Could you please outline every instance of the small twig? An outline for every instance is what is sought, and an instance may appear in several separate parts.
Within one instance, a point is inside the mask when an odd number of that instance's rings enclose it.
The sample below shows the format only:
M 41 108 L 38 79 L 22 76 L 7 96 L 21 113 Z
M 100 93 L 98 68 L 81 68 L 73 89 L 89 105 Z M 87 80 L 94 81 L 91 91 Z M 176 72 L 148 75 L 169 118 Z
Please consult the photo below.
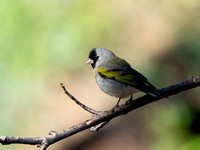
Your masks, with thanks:
M 102 111 L 97 111 L 93 109 L 88 107 L 79 101 L 67 91 L 63 83 L 60 83 L 61 86 L 66 94 L 76 103 L 85 110 L 92 114 L 98 115 L 102 113 L 104 112 Z
M 93 132 L 97 132 L 107 124 L 111 121 L 109 120 L 104 122 L 103 122 L 97 125 L 90 128 L 91 131 Z
M 40 147 L 40 150 L 46 150 L 50 145 L 75 134 L 92 127 L 96 125 L 98 130 L 98 125 L 103 126 L 112 119 L 118 116 L 126 114 L 132 111 L 145 105 L 161 99 L 163 98 L 159 97 L 154 97 L 147 95 L 144 96 L 139 98 L 129 103 L 121 105 L 112 111 L 110 111 L 103 113 L 101 113 L 101 111 L 99 116 L 99 111 L 94 111 L 93 113 L 93 109 L 90 113 L 97 114 L 95 118 L 87 120 L 82 123 L 81 123 L 63 131 L 57 132 L 54 131 L 50 132 L 50 135 L 42 137 L 23 138 L 14 136 L 12 137 L 0 136 L 0 143 L 4 145 L 9 144 L 23 144 L 36 145 Z M 167 97 L 184 91 L 187 90 L 200 86 L 200 76 L 195 76 L 197 77 L 193 77 L 190 79 L 177 84 L 172 85 L 158 90 L 162 95 L 163 96 Z M 66 94 L 75 101 L 78 101 L 77 104 L 81 102 L 75 99 L 72 95 L 67 92 Z M 84 105 L 82 108 L 88 111 L 87 106 Z
M 97 116 L 103 115 L 105 112 L 103 111 L 97 111 L 85 105 L 78 100 L 67 91 L 63 83 L 60 83 L 61 86 L 66 94 L 76 103 L 85 110 L 88 111 L 88 112 L 93 114 Z M 96 132 L 101 128 L 106 125 L 109 121 L 105 121 L 107 122 L 102 122 L 101 124 L 94 126 L 96 127 L 91 127 L 91 131 Z

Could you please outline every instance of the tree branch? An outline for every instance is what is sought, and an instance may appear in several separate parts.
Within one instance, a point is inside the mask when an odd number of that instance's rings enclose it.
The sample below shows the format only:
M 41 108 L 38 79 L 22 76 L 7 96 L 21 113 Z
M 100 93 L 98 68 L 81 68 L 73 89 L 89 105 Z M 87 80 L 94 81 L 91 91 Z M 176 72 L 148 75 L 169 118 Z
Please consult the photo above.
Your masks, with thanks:
M 63 89 L 65 93 L 66 94 L 76 103 L 85 110 L 92 114 L 95 114 L 97 115 L 103 112 L 101 111 L 97 111 L 85 105 L 79 101 L 67 91 L 63 83 L 60 83 L 60 84 Z
M 113 110 L 109 111 L 104 111 L 103 113 L 100 111 L 96 111 L 88 107 L 81 103 L 70 94 L 65 88 L 63 84 L 61 84 L 62 87 L 67 95 L 79 105 L 87 111 L 96 115 L 92 117 L 92 118 L 85 121 L 68 129 L 59 132 L 53 131 L 50 132 L 48 136 L 40 137 L 27 138 L 15 137 L 0 136 L 0 143 L 4 145 L 7 144 L 23 144 L 36 145 L 41 148 L 39 149 L 42 150 L 46 150 L 48 146 L 61 140 L 68 137 L 87 129 L 90 128 L 95 131 L 99 131 L 99 124 L 101 128 L 102 127 L 106 124 L 112 119 L 118 116 L 123 115 L 138 108 L 155 101 L 162 99 L 162 97 L 154 97 L 147 95 L 141 97 L 129 103 L 121 105 Z M 200 86 L 200 76 L 195 76 L 197 77 L 193 77 L 188 80 L 160 89 L 156 90 L 159 91 L 164 97 L 168 97 L 184 91 L 187 90 Z

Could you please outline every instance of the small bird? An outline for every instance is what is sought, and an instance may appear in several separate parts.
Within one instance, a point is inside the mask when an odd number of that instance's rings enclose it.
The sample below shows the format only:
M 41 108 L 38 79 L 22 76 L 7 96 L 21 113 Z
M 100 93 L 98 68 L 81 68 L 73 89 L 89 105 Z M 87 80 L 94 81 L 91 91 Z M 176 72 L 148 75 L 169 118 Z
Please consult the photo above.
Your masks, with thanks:
M 132 100 L 132 94 L 140 91 L 145 93 L 154 97 L 160 97 L 161 95 L 157 92 L 155 87 L 147 80 L 148 79 L 131 67 L 131 65 L 125 61 L 125 60 L 118 57 L 111 51 L 107 49 L 103 48 L 93 48 L 89 53 L 89 58 L 87 62 L 87 64 L 91 64 L 91 65 L 93 69 L 96 81 L 101 90 L 111 96 L 113 96 L 119 98 L 119 99 L 116 105 L 117 107 L 122 97 L 123 98 L 127 98 L 125 97 L 131 96 L 129 100 Z

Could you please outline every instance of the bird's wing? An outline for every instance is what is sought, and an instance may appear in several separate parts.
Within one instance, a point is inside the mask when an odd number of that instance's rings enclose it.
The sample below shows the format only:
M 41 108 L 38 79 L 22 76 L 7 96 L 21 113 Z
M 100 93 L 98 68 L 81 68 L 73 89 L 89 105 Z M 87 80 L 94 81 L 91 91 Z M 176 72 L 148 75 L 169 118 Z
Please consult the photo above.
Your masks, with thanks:
M 97 68 L 97 71 L 100 76 L 106 79 L 111 79 L 119 82 L 123 84 L 129 85 L 134 87 L 141 91 L 142 91 L 148 94 L 149 92 L 153 93 L 152 90 L 153 92 L 156 88 L 149 82 L 148 82 L 147 78 L 132 68 L 131 67 L 125 60 L 118 58 L 114 59 L 112 59 L 112 60 L 101 65 Z M 157 95 L 155 93 L 151 95 Z

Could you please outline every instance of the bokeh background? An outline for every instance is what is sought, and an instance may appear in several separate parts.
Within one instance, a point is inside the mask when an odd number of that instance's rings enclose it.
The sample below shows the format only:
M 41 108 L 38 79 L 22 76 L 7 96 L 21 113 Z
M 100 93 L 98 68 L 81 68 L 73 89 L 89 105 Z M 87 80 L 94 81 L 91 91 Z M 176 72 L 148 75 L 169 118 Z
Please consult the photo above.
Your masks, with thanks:
M 0 135 L 28 137 L 43 136 L 52 130 L 59 131 L 68 128 L 85 120 L 91 116 L 68 98 L 64 93 L 59 84 L 63 82 L 68 90 L 79 100 L 90 107 L 99 110 L 109 110 L 116 104 L 116 99 L 101 92 L 94 80 L 91 66 L 85 64 L 90 50 L 95 47 L 102 47 L 110 49 L 119 56 L 125 59 L 137 70 L 143 74 L 158 88 L 164 87 L 182 81 L 199 74 L 200 52 L 200 0 L 150 0 L 128 0 L 124 1 L 118 0 L 46 0 L 35 1 L 31 0 L 0 0 Z M 98 133 L 92 133 L 88 130 L 80 133 L 51 146 L 48 150 L 98 150 L 102 149 L 107 150 L 113 149 L 118 150 L 195 150 L 200 149 L 200 95 L 199 88 L 191 90 L 145 106 L 125 116 L 119 117 L 113 120 Z M 37 147 L 22 145 L 12 145 L 4 146 L 0 145 L 0 150 L 19 150 L 24 149 L 35 150 Z

